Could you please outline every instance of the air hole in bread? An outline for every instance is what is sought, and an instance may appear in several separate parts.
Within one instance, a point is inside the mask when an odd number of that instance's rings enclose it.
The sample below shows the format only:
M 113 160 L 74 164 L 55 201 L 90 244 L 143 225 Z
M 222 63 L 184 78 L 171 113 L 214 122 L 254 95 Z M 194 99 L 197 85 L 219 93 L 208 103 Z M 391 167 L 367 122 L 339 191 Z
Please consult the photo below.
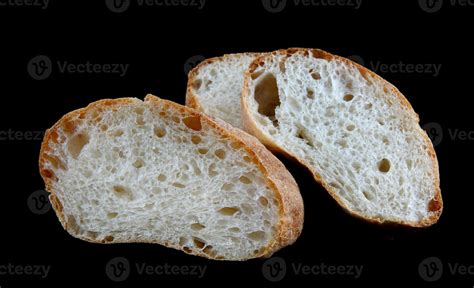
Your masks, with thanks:
M 187 238 L 183 237 L 179 237 L 179 241 L 178 242 L 180 246 L 184 246 L 187 242 Z
M 41 173 L 45 178 L 54 178 L 55 175 L 51 170 L 47 169 L 43 169 L 42 168 Z
M 109 235 L 110 236 L 106 236 L 103 240 L 103 242 L 108 243 L 108 242 L 112 242 L 114 239 L 114 237 Z
M 214 256 L 215 255 L 215 251 L 213 251 L 213 247 L 211 245 L 207 245 L 209 246 L 206 246 L 203 250 L 204 253 L 210 255 L 210 256 Z
M 181 189 L 186 187 L 187 186 L 183 184 L 178 182 L 175 182 L 171 185 L 177 188 L 180 188 Z
M 218 175 L 217 170 L 216 172 L 216 167 L 215 163 L 214 163 L 210 164 L 210 165 L 208 169 L 208 174 L 210 177 L 214 177 Z
M 220 159 L 224 159 L 225 157 L 225 151 L 222 149 L 218 149 L 213 153 Z
M 308 88 L 306 89 L 307 93 L 307 97 L 310 99 L 314 99 L 314 90 L 310 88 Z
M 197 144 L 201 143 L 202 140 L 200 139 L 202 138 L 196 135 L 193 135 L 191 138 L 191 140 L 193 144 Z
M 127 198 L 130 200 L 132 200 L 133 196 L 131 190 L 128 188 L 124 186 L 120 185 L 116 185 L 114 186 L 113 187 L 113 191 L 115 195 L 121 198 Z
M 193 236 L 192 238 L 194 246 L 199 249 L 203 249 L 206 245 L 206 242 L 203 240 L 197 237 L 195 237 Z
M 199 223 L 195 223 L 191 224 L 191 229 L 197 231 L 201 230 L 205 228 L 205 226 Z
M 193 115 L 195 116 L 191 116 L 183 118 L 183 123 L 189 128 L 196 131 L 200 131 L 202 129 L 201 120 L 199 115 Z
M 364 108 L 368 110 L 372 108 L 373 105 L 370 103 L 366 103 L 368 104 L 365 104 Z
M 219 208 L 218 213 L 219 213 L 226 216 L 232 216 L 241 210 L 237 207 L 225 207 L 220 209 Z
M 87 237 L 88 237 L 93 240 L 96 240 L 98 236 L 98 233 L 93 231 L 86 231 L 86 233 Z
M 193 89 L 195 90 L 199 90 L 201 88 L 202 84 L 202 80 L 200 79 L 195 79 L 192 84 Z
M 101 131 L 105 131 L 104 132 L 108 130 L 108 125 L 106 124 L 102 124 L 100 127 Z
M 181 118 L 175 115 L 172 115 L 171 118 L 172 121 L 178 124 L 179 122 L 180 124 Z
M 255 99 L 258 104 L 258 113 L 265 116 L 269 117 L 274 117 L 276 108 L 280 105 L 280 102 L 277 82 L 275 76 L 270 73 L 264 76 L 255 87 L 254 96 Z M 276 119 L 271 119 L 275 126 Z
M 146 204 L 145 204 L 144 208 L 147 210 L 151 210 L 155 205 L 155 203 L 148 203 Z
M 123 135 L 124 134 L 123 130 L 119 129 L 118 129 L 114 131 L 112 135 L 115 137 L 119 137 Z
M 167 175 L 161 174 L 157 176 L 158 181 L 162 182 L 166 181 L 167 177 L 165 176 Z
M 406 161 L 407 168 L 411 170 L 413 166 L 413 161 L 409 159 L 407 160 Z
M 263 74 L 264 70 L 259 70 L 261 71 L 256 71 L 251 74 L 252 81 L 253 80 L 254 80 L 261 76 Z
M 160 127 L 155 127 L 154 130 L 155 137 L 156 136 L 159 138 L 161 138 L 165 136 L 166 134 L 166 130 Z
M 210 89 L 209 86 L 213 83 L 212 80 L 207 80 L 209 81 L 206 81 L 205 87 L 206 89 Z
M 252 182 L 249 178 L 245 176 L 241 176 L 239 179 L 239 181 L 243 183 L 244 184 L 251 184 Z
M 208 153 L 208 149 L 204 148 L 199 148 L 198 151 L 198 153 L 204 155 Z
M 76 159 L 80 154 L 85 145 L 89 144 L 89 136 L 86 132 L 82 132 L 75 135 L 69 140 L 68 145 L 68 151 L 73 158 Z
M 384 119 L 379 118 L 378 120 L 377 118 L 377 123 L 378 121 L 379 125 L 383 126 L 385 124 L 383 120 Z
M 285 63 L 283 60 L 279 62 L 279 68 L 281 73 L 285 73 L 286 71 Z
M 182 248 L 185 253 L 191 254 L 192 252 L 192 250 L 188 247 L 184 247 Z
M 353 162 L 352 165 L 352 167 L 357 171 L 355 172 L 359 172 L 361 168 L 361 164 L 358 162 Z
M 343 98 L 344 101 L 348 102 L 352 100 L 353 100 L 354 96 L 351 94 L 346 94 Z
M 252 158 L 251 157 L 246 155 L 246 156 L 243 157 L 244 161 L 248 162 L 252 162 Z
M 337 144 L 343 148 L 348 148 L 348 145 L 346 140 L 344 139 L 340 139 L 336 141 L 336 145 Z
M 269 203 L 267 198 L 263 196 L 261 196 L 260 198 L 259 196 L 258 202 L 264 207 L 268 207 L 268 205 Z
M 346 126 L 346 130 L 349 131 L 353 131 L 355 129 L 355 125 L 351 124 L 350 124 Z
M 310 71 L 310 73 L 311 77 L 315 80 L 320 80 L 321 78 L 321 77 L 320 73 L 319 73 L 315 71 L 314 72 L 312 68 Z
M 367 200 L 372 201 L 374 197 L 373 196 L 372 194 L 366 191 L 363 191 L 362 193 Z
M 75 234 L 79 234 L 80 230 L 80 228 L 77 223 L 76 220 L 76 218 L 72 215 L 68 215 L 66 219 L 66 225 L 67 229 Z
M 432 212 L 439 211 L 441 208 L 441 202 L 435 199 L 431 199 L 428 204 L 428 211 Z
M 298 128 L 297 132 L 296 137 L 303 140 L 308 146 L 313 147 L 313 145 L 309 138 L 307 136 L 304 129 L 300 128 Z
M 142 107 L 137 107 L 133 110 L 136 114 L 141 115 L 143 115 L 144 111 L 144 108 Z
M 116 218 L 118 215 L 118 213 L 116 212 L 111 212 L 107 213 L 107 218 L 110 219 Z
M 228 229 L 229 231 L 233 233 L 237 233 L 241 232 L 240 228 L 236 227 L 232 227 Z
M 144 118 L 142 116 L 138 116 L 136 119 L 136 124 L 139 126 L 143 126 L 145 123 Z
M 152 189 L 152 193 L 155 194 L 160 194 L 162 191 L 163 190 L 159 187 L 155 187 Z
M 385 159 L 383 159 L 378 163 L 378 167 L 379 171 L 385 173 L 389 172 L 390 168 L 391 164 L 390 166 L 390 162 L 389 160 L 384 158 Z
M 234 184 L 232 183 L 225 183 L 224 185 L 223 183 L 222 189 L 225 191 L 230 191 L 234 188 Z
M 145 163 L 144 162 L 142 159 L 138 159 L 132 164 L 135 168 L 139 169 L 143 167 Z
M 49 161 L 53 166 L 53 167 L 57 169 L 59 168 L 63 170 L 67 170 L 67 168 L 63 161 L 58 158 L 58 157 L 52 155 L 46 154 L 44 155 L 45 159 Z
M 389 143 L 389 141 L 387 137 L 385 136 L 383 136 L 382 141 L 385 145 L 388 145 Z
M 247 237 L 251 240 L 256 241 L 260 241 L 264 239 L 265 237 L 265 232 L 261 231 L 257 231 L 249 233 L 248 232 Z

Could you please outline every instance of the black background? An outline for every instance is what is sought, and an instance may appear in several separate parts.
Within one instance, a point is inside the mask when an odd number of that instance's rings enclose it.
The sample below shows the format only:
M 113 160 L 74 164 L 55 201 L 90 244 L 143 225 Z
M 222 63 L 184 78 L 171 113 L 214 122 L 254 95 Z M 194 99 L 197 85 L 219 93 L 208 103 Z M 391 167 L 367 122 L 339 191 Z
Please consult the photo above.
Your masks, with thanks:
M 402 91 L 420 116 L 421 124 L 435 122 L 441 125 L 445 137 L 436 148 L 440 166 L 441 186 L 445 207 L 439 223 L 427 229 L 408 229 L 370 225 L 346 215 L 303 168 L 282 159 L 299 183 L 305 203 L 305 225 L 302 235 L 295 244 L 275 253 L 289 264 L 296 263 L 315 265 L 322 263 L 340 265 L 353 264 L 364 265 L 362 276 L 356 280 L 344 275 L 295 275 L 290 270 L 282 281 L 271 283 L 262 276 L 263 259 L 237 263 L 209 261 L 157 245 L 135 244 L 98 245 L 80 241 L 68 235 L 61 227 L 52 210 L 43 215 L 32 214 L 27 204 L 28 195 L 45 187 L 38 173 L 37 161 L 41 140 L 0 139 L 1 172 L 0 211 L 1 230 L 0 265 L 11 263 L 17 265 L 36 264 L 52 266 L 48 278 L 20 275 L 0 275 L 0 287 L 18 287 L 27 283 L 37 286 L 82 285 L 112 287 L 153 287 L 180 283 L 230 285 L 240 283 L 251 285 L 275 286 L 331 284 L 393 286 L 409 285 L 434 287 L 457 281 L 458 287 L 473 287 L 474 275 L 450 275 L 448 263 L 474 265 L 472 226 L 472 141 L 449 137 L 454 130 L 471 131 L 473 125 L 472 106 L 472 20 L 474 7 L 453 6 L 446 1 L 439 11 L 430 14 L 422 10 L 417 1 L 363 1 L 360 9 L 338 6 L 296 7 L 291 0 L 282 12 L 270 13 L 264 9 L 261 1 L 228 1 L 208 0 L 203 10 L 189 7 L 140 7 L 133 0 L 129 9 L 122 13 L 115 13 L 107 9 L 104 1 L 52 1 L 48 8 L 9 6 L 0 6 L 0 110 L 0 131 L 43 131 L 54 124 L 63 114 L 103 98 L 134 97 L 142 98 L 149 93 L 184 104 L 187 77 L 184 71 L 187 59 L 196 55 L 211 57 L 227 53 L 250 51 L 264 51 L 292 47 L 315 47 L 343 56 L 359 55 L 367 66 L 378 61 L 382 63 L 442 64 L 440 74 L 435 77 L 431 73 L 378 72 Z M 62 74 L 55 70 L 46 80 L 35 80 L 27 73 L 27 64 L 35 55 L 46 55 L 53 61 L 130 64 L 125 77 L 107 74 Z M 134 270 L 125 282 L 113 282 L 106 276 L 105 267 L 110 258 L 125 256 L 132 264 L 145 262 L 154 265 L 207 265 L 207 271 L 202 279 L 184 275 L 138 275 Z M 418 263 L 431 255 L 443 260 L 445 270 L 441 280 L 432 283 L 423 281 L 418 274 Z

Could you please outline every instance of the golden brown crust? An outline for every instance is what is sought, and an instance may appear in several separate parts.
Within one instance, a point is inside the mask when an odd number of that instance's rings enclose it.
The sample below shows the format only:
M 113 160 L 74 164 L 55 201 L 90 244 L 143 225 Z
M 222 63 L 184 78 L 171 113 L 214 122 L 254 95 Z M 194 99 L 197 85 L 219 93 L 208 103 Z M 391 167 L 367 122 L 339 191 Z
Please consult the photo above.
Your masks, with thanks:
M 277 233 L 267 246 L 256 254 L 247 258 L 265 257 L 283 247 L 293 243 L 301 233 L 304 213 L 303 204 L 296 182 L 280 161 L 253 137 L 238 129 L 232 127 L 223 121 L 215 119 L 193 109 L 151 95 L 147 95 L 143 102 L 174 110 L 189 117 L 199 117 L 199 119 L 215 129 L 222 136 L 237 143 L 253 157 L 252 161 L 256 164 L 266 178 L 269 186 L 274 192 L 278 200 L 280 221 Z M 126 105 L 140 100 L 133 98 L 112 99 L 102 100 L 92 103 L 85 108 L 71 112 L 62 117 L 53 127 L 47 130 L 41 148 L 39 160 L 39 167 L 46 186 L 46 190 L 50 192 L 50 201 L 63 227 L 73 236 L 92 243 L 105 243 L 76 233 L 63 214 L 62 205 L 57 196 L 54 187 L 54 177 L 44 172 L 50 149 L 49 145 L 50 141 L 66 141 L 58 137 L 59 131 L 66 128 L 74 132 L 74 121 L 81 118 L 88 113 L 97 113 L 100 118 L 100 112 L 106 109 L 115 109 L 109 107 Z M 167 243 L 161 243 L 150 241 L 138 241 L 133 238 L 128 241 L 118 241 L 113 240 L 106 243 L 129 243 L 133 242 L 156 243 L 192 254 L 216 260 L 227 260 L 217 255 L 210 255 L 198 250 L 191 250 L 184 251 L 181 247 Z M 247 260 L 245 259 L 232 259 L 236 260 Z
M 312 166 L 307 164 L 305 160 L 298 157 L 283 147 L 281 147 L 274 142 L 271 137 L 259 129 L 252 117 L 246 100 L 251 94 L 249 87 L 252 73 L 261 66 L 274 55 L 289 56 L 296 53 L 301 53 L 307 56 L 311 54 L 313 57 L 325 59 L 329 61 L 335 59 L 343 62 L 348 65 L 356 67 L 364 77 L 370 81 L 377 81 L 383 84 L 384 88 L 393 92 L 398 98 L 401 103 L 412 116 L 415 121 L 419 123 L 419 117 L 414 111 L 410 103 L 398 89 L 378 75 L 362 66 L 348 59 L 334 55 L 319 49 L 293 48 L 285 50 L 278 50 L 271 53 L 260 56 L 252 62 L 246 72 L 241 101 L 241 110 L 242 123 L 245 130 L 256 137 L 271 150 L 284 155 L 299 162 L 302 165 L 309 169 L 316 181 L 321 184 L 342 208 L 348 213 L 356 217 L 372 223 L 383 224 L 391 224 L 415 227 L 426 227 L 432 225 L 438 221 L 443 209 L 443 203 L 440 188 L 439 172 L 436 154 L 431 141 L 423 130 L 419 128 L 420 135 L 423 139 L 425 143 L 427 151 L 432 161 L 433 173 L 435 177 L 434 185 L 435 193 L 434 201 L 438 210 L 429 217 L 417 222 L 407 221 L 394 221 L 378 218 L 373 218 L 367 217 L 352 210 L 344 204 L 342 200 L 337 194 L 334 188 L 324 181 L 321 176 Z

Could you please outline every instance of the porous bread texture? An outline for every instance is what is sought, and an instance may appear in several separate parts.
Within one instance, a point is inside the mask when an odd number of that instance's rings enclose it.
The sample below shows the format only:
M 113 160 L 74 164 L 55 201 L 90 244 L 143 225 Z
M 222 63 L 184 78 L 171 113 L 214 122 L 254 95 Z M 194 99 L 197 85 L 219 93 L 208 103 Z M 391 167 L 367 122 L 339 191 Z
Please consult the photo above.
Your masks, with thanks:
M 250 135 L 239 136 L 230 128 L 186 107 L 148 95 L 145 101 L 133 98 L 97 101 L 86 108 L 69 113 L 47 131 L 40 156 L 40 170 L 47 186 L 53 206 L 65 229 L 75 237 L 92 242 L 107 243 L 140 242 L 159 243 L 188 253 L 219 260 L 242 260 L 269 255 L 282 247 L 293 243 L 301 232 L 303 217 L 303 205 L 296 183 L 281 163 L 256 140 L 247 139 Z M 279 179 L 272 178 L 269 174 L 281 175 Z
M 240 53 L 238 54 L 229 54 L 221 57 L 211 58 L 204 61 L 197 66 L 189 73 L 186 100 L 186 105 L 192 107 L 212 116 L 217 117 L 238 128 L 242 128 L 240 114 L 240 100 L 245 72 L 252 61 L 258 56 L 263 54 L 255 53 Z
M 442 202 L 439 185 L 439 175 L 436 155 L 429 139 L 418 123 L 418 116 L 404 97 L 394 86 L 368 70 L 353 62 L 317 49 L 291 49 L 278 51 L 254 60 L 246 74 L 242 100 L 243 127 L 271 149 L 294 158 L 307 167 L 342 207 L 351 214 L 376 223 L 394 223 L 412 226 L 429 226 L 437 221 L 442 211 Z

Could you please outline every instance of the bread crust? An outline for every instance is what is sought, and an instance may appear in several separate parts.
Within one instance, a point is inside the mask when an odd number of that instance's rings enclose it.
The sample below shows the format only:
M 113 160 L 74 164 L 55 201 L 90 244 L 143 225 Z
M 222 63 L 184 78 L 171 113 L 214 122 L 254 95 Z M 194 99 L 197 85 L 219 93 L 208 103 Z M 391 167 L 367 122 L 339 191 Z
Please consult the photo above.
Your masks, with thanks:
M 307 164 L 305 160 L 298 157 L 283 147 L 276 144 L 271 138 L 259 128 L 253 119 L 246 100 L 251 94 L 249 87 L 251 79 L 251 74 L 258 68 L 264 66 L 266 61 L 276 55 L 288 57 L 296 53 L 300 53 L 306 56 L 311 54 L 313 57 L 325 59 L 329 61 L 336 59 L 341 61 L 350 66 L 356 67 L 364 78 L 371 78 L 381 83 L 384 88 L 393 92 L 401 103 L 413 117 L 413 120 L 419 123 L 419 118 L 406 98 L 396 87 L 373 72 L 362 66 L 346 58 L 331 54 L 319 49 L 297 48 L 292 48 L 284 50 L 278 50 L 261 56 L 254 60 L 249 66 L 249 68 L 245 73 L 243 90 L 241 100 L 241 118 L 244 130 L 255 136 L 268 148 L 273 151 L 281 154 L 296 161 L 307 168 L 313 175 L 314 179 L 323 186 L 334 199 L 345 211 L 351 215 L 366 221 L 377 224 L 398 225 L 412 227 L 427 227 L 436 223 L 439 219 L 442 213 L 443 207 L 443 202 L 441 194 L 438 161 L 433 145 L 425 131 L 419 128 L 419 135 L 423 140 L 425 144 L 432 163 L 432 171 L 435 179 L 433 184 L 435 191 L 435 195 L 432 200 L 437 209 L 431 216 L 418 221 L 396 221 L 375 217 L 369 217 L 350 209 L 337 194 L 335 189 L 329 185 L 311 165 Z
M 180 105 L 170 101 L 164 100 L 152 95 L 146 95 L 144 104 L 154 105 L 168 108 L 183 114 L 199 117 L 204 122 L 217 131 L 219 135 L 237 143 L 251 155 L 252 161 L 259 169 L 265 177 L 268 185 L 275 194 L 279 208 L 279 223 L 274 238 L 270 240 L 267 246 L 245 259 L 225 259 L 216 255 L 210 255 L 195 249 L 184 251 L 177 245 L 155 241 L 143 241 L 131 239 L 117 241 L 113 240 L 106 243 L 154 243 L 179 250 L 189 254 L 200 256 L 215 260 L 234 260 L 239 261 L 261 257 L 267 257 L 281 248 L 293 243 L 301 233 L 304 214 L 303 202 L 297 184 L 291 175 L 281 162 L 253 137 L 242 131 L 233 127 L 222 121 L 208 116 L 194 109 Z M 99 112 L 109 109 L 133 103 L 140 103 L 141 100 L 134 98 L 121 98 L 117 99 L 106 99 L 91 103 L 87 107 L 73 111 L 63 116 L 59 121 L 46 131 L 41 147 L 39 158 L 39 165 L 40 173 L 45 183 L 46 190 L 50 192 L 50 199 L 52 206 L 65 230 L 73 236 L 92 243 L 105 243 L 88 237 L 78 235 L 68 222 L 63 213 L 62 205 L 57 196 L 54 186 L 55 177 L 53 173 L 46 168 L 46 162 L 50 161 L 48 155 L 51 150 L 49 146 L 50 141 L 65 141 L 65 139 L 58 139 L 58 130 L 64 130 L 66 126 L 94 110 Z M 71 133 L 75 133 L 73 124 Z
M 201 62 L 188 73 L 188 79 L 186 91 L 186 96 L 185 105 L 189 107 L 193 108 L 202 112 L 206 112 L 199 100 L 199 96 L 195 93 L 194 94 L 193 84 L 195 80 L 199 70 L 205 66 L 217 62 L 224 61 L 228 58 L 237 58 L 242 56 L 246 56 L 257 57 L 264 54 L 263 53 L 253 52 L 244 52 L 246 53 L 225 54 L 222 56 L 210 58 L 206 59 Z

